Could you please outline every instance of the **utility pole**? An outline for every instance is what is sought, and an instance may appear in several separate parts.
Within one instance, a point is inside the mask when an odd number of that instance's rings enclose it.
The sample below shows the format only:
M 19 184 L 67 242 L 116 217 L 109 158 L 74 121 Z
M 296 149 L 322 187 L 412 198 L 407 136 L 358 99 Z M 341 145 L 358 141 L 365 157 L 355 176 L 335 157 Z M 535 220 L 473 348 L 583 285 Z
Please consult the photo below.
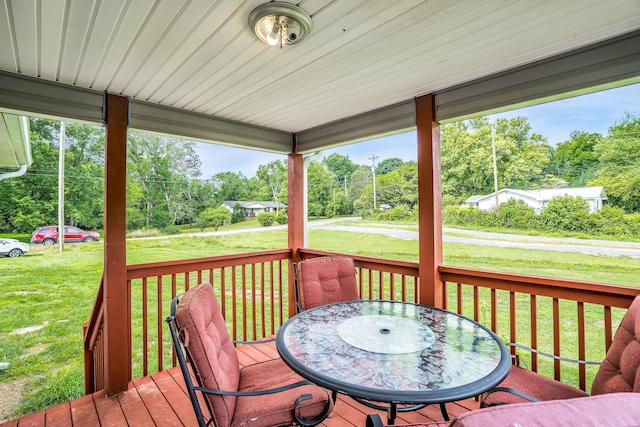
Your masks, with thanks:
M 61 120 L 60 127 L 60 136 L 59 159 L 59 176 L 58 185 L 59 189 L 58 200 L 58 236 L 59 252 L 63 252 L 64 248 L 64 157 L 65 135 L 65 122 Z
M 491 126 L 492 142 L 493 161 L 494 181 L 495 203 L 495 209 L 497 210 L 499 205 L 498 188 L 497 162 L 496 148 L 495 139 L 495 126 L 493 125 Z
M 372 166 L 373 184 L 373 205 L 374 211 L 377 207 L 376 200 L 376 181 L 375 166 L 375 162 L 379 157 L 372 154 L 372 157 L 368 159 L 373 161 L 372 162 Z

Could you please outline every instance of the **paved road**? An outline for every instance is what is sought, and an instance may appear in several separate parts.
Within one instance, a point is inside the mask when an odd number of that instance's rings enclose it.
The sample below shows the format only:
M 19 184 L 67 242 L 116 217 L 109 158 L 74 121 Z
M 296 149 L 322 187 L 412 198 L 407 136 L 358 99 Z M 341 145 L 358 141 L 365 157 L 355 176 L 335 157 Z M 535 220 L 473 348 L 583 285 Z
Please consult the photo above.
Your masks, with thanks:
M 625 256 L 640 258 L 640 243 L 632 242 L 619 242 L 600 240 L 586 240 L 571 238 L 554 238 L 538 236 L 525 236 L 448 228 L 443 228 L 443 241 L 448 243 L 469 244 L 484 246 L 552 251 L 614 256 Z M 385 235 L 408 240 L 418 240 L 418 232 L 400 229 L 345 226 L 326 224 L 314 226 L 310 222 L 310 228 Z
M 450 243 L 497 247 L 580 253 L 596 255 L 621 256 L 640 258 L 640 243 L 634 242 L 620 242 L 601 240 L 587 240 L 572 238 L 557 238 L 537 236 L 526 236 L 449 228 L 443 228 L 443 241 Z M 335 225 L 334 223 L 356 218 L 336 218 L 308 222 L 309 229 L 327 230 L 386 235 L 392 237 L 409 240 L 418 240 L 418 230 L 414 231 L 398 228 L 383 228 Z M 287 225 L 279 225 L 266 228 L 254 228 L 225 231 L 197 233 L 191 233 L 195 235 L 223 235 L 252 232 L 268 231 L 281 229 L 285 229 Z M 151 238 L 165 238 L 168 236 L 150 237 Z

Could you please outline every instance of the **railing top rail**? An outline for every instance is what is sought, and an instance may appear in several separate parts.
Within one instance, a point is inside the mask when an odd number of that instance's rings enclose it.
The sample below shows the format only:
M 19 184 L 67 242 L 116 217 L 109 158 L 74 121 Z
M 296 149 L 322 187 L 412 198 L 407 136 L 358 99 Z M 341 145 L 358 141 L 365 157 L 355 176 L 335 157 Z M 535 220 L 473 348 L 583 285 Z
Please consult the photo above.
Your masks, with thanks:
M 440 266 L 439 271 L 443 281 L 461 283 L 530 294 L 552 297 L 624 308 L 628 308 L 631 302 L 640 292 L 640 288 L 567 279 L 488 271 L 460 267 Z
M 103 309 L 103 297 L 104 275 L 103 271 L 100 282 L 99 288 L 94 303 L 90 317 L 90 319 L 85 330 L 85 334 L 84 339 L 85 348 L 90 348 L 91 344 L 91 340 L 92 336 L 95 336 L 96 332 L 100 327 L 103 321 L 102 313 Z
M 129 280 L 153 276 L 182 273 L 213 268 L 229 267 L 251 263 L 255 263 L 272 261 L 291 258 L 292 250 L 288 248 L 282 249 L 269 250 L 246 253 L 232 254 L 209 257 L 177 260 L 127 265 L 127 279 Z

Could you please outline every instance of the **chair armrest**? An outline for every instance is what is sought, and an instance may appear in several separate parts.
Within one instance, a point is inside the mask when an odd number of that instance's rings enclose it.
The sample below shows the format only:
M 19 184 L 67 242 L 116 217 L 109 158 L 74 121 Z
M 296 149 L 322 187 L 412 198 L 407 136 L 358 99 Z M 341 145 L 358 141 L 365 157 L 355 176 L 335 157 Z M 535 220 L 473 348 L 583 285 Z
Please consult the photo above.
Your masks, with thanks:
M 298 382 L 275 388 L 262 390 L 257 390 L 245 392 L 235 391 L 227 391 L 211 389 L 198 386 L 194 386 L 193 389 L 199 392 L 227 396 L 255 396 L 279 393 L 299 387 L 309 385 L 318 386 L 307 380 L 303 380 Z M 335 403 L 337 395 L 336 393 L 330 394 L 326 389 L 321 388 L 327 395 L 327 404 L 322 413 L 315 417 L 311 418 L 305 418 L 298 415 L 297 406 L 305 400 L 313 399 L 311 394 L 302 394 L 295 400 L 293 408 L 294 410 L 294 416 L 299 424 L 304 427 L 310 427 L 315 426 L 328 417 Z
M 488 396 L 494 393 L 499 392 L 503 392 L 512 394 L 522 398 L 531 402 L 539 402 L 540 400 L 534 397 L 514 389 L 506 387 L 496 387 L 483 394 L 482 398 L 481 407 L 489 407 L 503 404 L 505 403 L 497 403 L 485 405 L 484 402 Z
M 547 353 L 519 344 L 515 343 L 506 343 L 507 346 L 513 347 L 521 349 L 547 357 L 557 360 L 566 362 L 582 364 L 587 365 L 599 365 L 603 362 L 589 361 L 584 360 L 567 358 Z
M 269 339 L 264 339 L 252 341 L 235 340 L 231 341 L 235 344 L 261 344 L 270 343 L 276 341 L 276 338 L 267 338 Z

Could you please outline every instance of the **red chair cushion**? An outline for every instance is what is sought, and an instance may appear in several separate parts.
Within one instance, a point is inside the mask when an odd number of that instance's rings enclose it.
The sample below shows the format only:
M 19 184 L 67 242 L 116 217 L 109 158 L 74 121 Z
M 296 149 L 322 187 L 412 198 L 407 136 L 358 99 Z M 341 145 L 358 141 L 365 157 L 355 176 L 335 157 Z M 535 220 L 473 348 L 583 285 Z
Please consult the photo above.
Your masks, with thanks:
M 304 310 L 327 304 L 344 301 L 358 300 L 359 296 L 355 273 L 355 265 L 353 259 L 338 257 L 321 257 L 301 261 L 298 265 L 297 277 L 299 289 L 300 302 Z
M 302 394 L 312 394 L 312 399 L 301 402 L 298 408 L 298 414 L 304 418 L 311 418 L 321 414 L 329 400 L 327 394 L 319 386 L 309 385 L 296 388 L 279 393 L 259 396 L 238 397 L 235 412 L 231 427 L 261 427 L 278 426 L 290 424 L 295 420 L 292 412 L 293 402 Z M 295 373 L 280 359 L 277 359 L 248 366 L 240 370 L 240 391 L 251 391 L 268 389 L 294 383 L 304 379 Z
M 633 301 L 621 323 L 619 328 L 603 362 L 598 371 L 592 385 L 592 395 L 616 392 L 640 392 L 640 343 L 637 338 L 640 334 L 640 296 Z
M 495 406 L 465 413 L 456 417 L 452 420 L 451 427 L 512 427 L 516 426 L 537 427 L 559 426 L 568 427 L 601 427 L 605 426 L 628 427 L 637 427 L 640 423 L 640 395 L 633 393 L 612 393 L 605 395 L 531 403 Z
M 219 390 L 230 391 L 238 391 L 240 382 L 240 369 L 235 346 L 230 338 L 226 324 L 221 312 L 211 284 L 203 283 L 189 290 L 180 301 L 176 310 L 176 323 L 192 363 L 200 377 L 203 387 Z M 227 427 L 231 425 L 236 406 L 236 397 L 205 394 L 213 409 L 218 427 Z
M 512 366 L 509 375 L 497 386 L 511 388 L 541 400 L 565 399 L 589 396 L 585 392 L 556 380 L 550 379 L 527 369 L 524 369 L 516 366 Z M 494 392 L 483 401 L 483 405 L 497 404 L 502 403 L 519 403 L 528 402 L 527 400 L 507 392 Z

